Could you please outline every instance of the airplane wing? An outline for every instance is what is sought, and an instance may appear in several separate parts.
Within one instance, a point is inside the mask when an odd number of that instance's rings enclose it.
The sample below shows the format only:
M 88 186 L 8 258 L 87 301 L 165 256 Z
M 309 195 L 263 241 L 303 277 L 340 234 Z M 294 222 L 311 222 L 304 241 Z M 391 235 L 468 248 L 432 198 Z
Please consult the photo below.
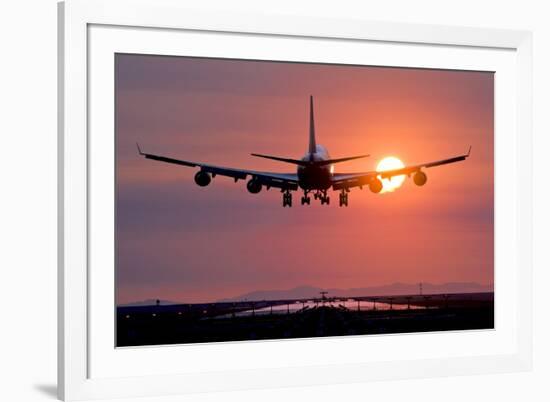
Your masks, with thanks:
M 471 146 L 467 154 L 461 155 L 454 157 L 437 161 L 408 166 L 402 168 L 380 172 L 374 171 L 354 173 L 333 174 L 332 186 L 334 190 L 348 189 L 354 187 L 360 187 L 368 185 L 378 177 L 383 178 L 389 178 L 397 176 L 405 175 L 409 176 L 417 172 L 420 172 L 422 168 L 428 168 L 463 161 L 470 156 Z
M 142 151 L 137 143 L 138 153 L 148 159 L 189 167 L 196 167 L 200 168 L 200 172 L 208 173 L 212 178 L 218 175 L 233 178 L 235 182 L 246 179 L 248 177 L 253 178 L 263 185 L 269 188 L 273 187 L 285 190 L 298 190 L 298 178 L 296 174 L 290 173 L 282 173 L 264 172 L 218 166 L 185 160 L 181 160 L 163 156 L 146 153 Z

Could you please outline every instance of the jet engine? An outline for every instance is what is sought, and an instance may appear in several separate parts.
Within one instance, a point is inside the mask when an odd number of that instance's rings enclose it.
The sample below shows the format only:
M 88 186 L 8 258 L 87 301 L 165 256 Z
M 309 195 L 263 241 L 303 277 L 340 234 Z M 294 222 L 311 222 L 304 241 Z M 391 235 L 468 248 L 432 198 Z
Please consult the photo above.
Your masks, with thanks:
M 369 187 L 372 192 L 374 193 L 378 193 L 382 190 L 383 186 L 383 184 L 381 180 L 377 178 L 375 178 L 369 183 Z
M 423 186 L 427 181 L 427 176 L 424 172 L 420 171 L 417 171 L 414 175 L 413 179 L 415 184 L 418 186 Z
M 255 194 L 259 193 L 262 189 L 262 185 L 258 179 L 253 178 L 247 182 L 247 189 L 250 193 Z
M 209 185 L 211 181 L 211 176 L 206 172 L 200 171 L 195 174 L 195 175 L 194 179 L 196 184 L 202 187 Z

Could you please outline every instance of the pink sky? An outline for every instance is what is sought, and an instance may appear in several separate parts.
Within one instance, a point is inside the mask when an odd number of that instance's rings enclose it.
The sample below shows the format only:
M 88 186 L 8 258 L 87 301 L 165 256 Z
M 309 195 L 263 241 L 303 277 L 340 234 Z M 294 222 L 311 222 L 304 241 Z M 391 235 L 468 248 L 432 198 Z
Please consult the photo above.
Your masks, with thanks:
M 211 301 L 257 290 L 290 288 L 303 285 L 337 288 L 378 286 L 395 282 L 474 282 L 491 285 L 493 278 L 493 73 L 345 66 L 133 55 L 116 55 L 117 196 L 117 303 L 156 298 L 187 302 Z M 366 190 L 352 189 L 349 208 L 338 208 L 336 191 L 329 207 L 314 202 L 308 207 L 281 208 L 281 194 L 275 190 L 254 195 L 247 192 L 245 182 L 217 176 L 207 188 L 196 187 L 192 178 L 197 170 L 143 159 L 135 151 L 136 140 L 147 152 L 225 166 L 294 173 L 295 166 L 250 157 L 251 151 L 298 158 L 306 151 L 308 127 L 308 95 L 314 95 L 317 139 L 335 157 L 371 153 L 371 158 L 336 165 L 336 172 L 372 171 L 380 159 L 391 154 L 410 164 L 456 156 L 473 146 L 472 156 L 465 162 L 426 170 L 429 183 L 418 188 L 409 180 L 395 192 L 375 195 Z

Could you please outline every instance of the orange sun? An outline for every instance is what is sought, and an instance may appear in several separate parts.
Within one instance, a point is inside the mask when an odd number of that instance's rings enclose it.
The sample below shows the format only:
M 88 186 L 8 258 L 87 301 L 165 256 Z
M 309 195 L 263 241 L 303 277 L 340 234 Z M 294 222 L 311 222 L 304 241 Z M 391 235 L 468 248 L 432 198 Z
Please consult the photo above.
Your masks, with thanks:
M 375 171 L 379 172 L 391 170 L 398 169 L 405 167 L 405 166 L 401 160 L 393 156 L 389 156 L 382 159 L 378 164 Z M 381 193 L 392 192 L 403 184 L 405 178 L 404 174 L 399 176 L 395 176 L 390 179 L 385 178 L 381 179 L 383 186 Z

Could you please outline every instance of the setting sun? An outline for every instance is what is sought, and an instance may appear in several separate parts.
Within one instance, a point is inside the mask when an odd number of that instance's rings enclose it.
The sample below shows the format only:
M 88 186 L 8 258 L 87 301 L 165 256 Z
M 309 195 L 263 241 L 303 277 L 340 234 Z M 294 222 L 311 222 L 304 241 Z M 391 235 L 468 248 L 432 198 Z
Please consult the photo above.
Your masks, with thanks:
M 391 156 L 390 157 L 386 157 L 381 160 L 376 167 L 376 171 L 380 172 L 385 171 L 403 168 L 405 166 L 401 160 L 395 157 Z M 401 176 L 396 176 L 390 179 L 385 178 L 381 179 L 383 186 L 381 193 L 387 192 L 391 192 L 401 186 L 405 179 L 405 175 L 399 175 Z

